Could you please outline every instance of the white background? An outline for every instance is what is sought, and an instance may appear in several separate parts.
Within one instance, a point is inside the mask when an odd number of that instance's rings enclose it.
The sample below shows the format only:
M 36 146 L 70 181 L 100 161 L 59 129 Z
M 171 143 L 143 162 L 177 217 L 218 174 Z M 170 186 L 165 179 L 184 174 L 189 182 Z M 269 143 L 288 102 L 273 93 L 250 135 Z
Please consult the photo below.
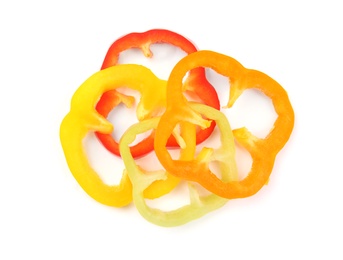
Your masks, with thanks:
M 0 259 L 127 259 L 131 258 L 168 259 L 182 258 L 263 259 L 343 259 L 342 244 L 343 239 L 342 188 L 342 115 L 342 24 L 342 8 L 338 1 L 160 1 L 2 1 L 0 5 L 0 62 L 1 110 L 0 219 Z M 133 206 L 122 209 L 106 207 L 94 201 L 80 188 L 68 169 L 59 140 L 59 124 L 69 109 L 71 96 L 80 84 L 99 69 L 110 44 L 119 37 L 130 32 L 142 32 L 154 28 L 162 28 L 175 31 L 191 39 L 199 49 L 209 49 L 234 57 L 246 67 L 261 70 L 276 79 L 288 92 L 296 115 L 295 128 L 288 143 L 278 156 L 269 184 L 254 197 L 230 202 L 222 208 L 183 226 L 172 228 L 162 228 L 145 221 Z M 259 116 L 255 123 L 264 123 L 263 117 Z M 250 106 L 251 113 L 258 109 Z

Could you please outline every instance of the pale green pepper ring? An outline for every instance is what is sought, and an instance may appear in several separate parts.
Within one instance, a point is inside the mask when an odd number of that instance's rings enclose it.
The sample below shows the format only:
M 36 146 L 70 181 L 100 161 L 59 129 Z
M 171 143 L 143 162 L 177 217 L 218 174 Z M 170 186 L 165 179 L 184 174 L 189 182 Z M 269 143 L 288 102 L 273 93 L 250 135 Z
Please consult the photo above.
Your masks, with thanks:
M 190 194 L 190 204 L 184 206 L 174 210 L 166 212 L 159 209 L 149 207 L 145 201 L 143 193 L 152 183 L 158 180 L 166 179 L 167 173 L 163 170 L 152 173 L 141 169 L 136 163 L 130 152 L 129 146 L 135 139 L 137 135 L 156 128 L 160 118 L 156 117 L 142 121 L 131 126 L 123 135 L 120 141 L 120 150 L 122 158 L 133 187 L 133 200 L 138 210 L 143 217 L 150 222 L 160 226 L 169 227 L 183 225 L 225 205 L 228 200 L 214 194 L 204 196 L 200 196 L 195 186 L 188 181 Z M 229 122 L 224 114 L 213 108 L 202 104 L 192 103 L 191 106 L 194 110 L 202 114 L 206 117 L 215 120 L 217 126 L 220 130 L 220 137 L 222 146 L 215 150 L 208 148 L 203 148 L 196 159 L 206 163 L 212 161 L 218 161 L 221 173 L 221 179 L 224 181 L 233 181 L 238 179 L 238 173 L 235 158 L 235 148 L 234 139 Z M 191 143 L 190 145 L 191 149 L 196 148 Z M 188 140 L 185 140 L 186 145 Z

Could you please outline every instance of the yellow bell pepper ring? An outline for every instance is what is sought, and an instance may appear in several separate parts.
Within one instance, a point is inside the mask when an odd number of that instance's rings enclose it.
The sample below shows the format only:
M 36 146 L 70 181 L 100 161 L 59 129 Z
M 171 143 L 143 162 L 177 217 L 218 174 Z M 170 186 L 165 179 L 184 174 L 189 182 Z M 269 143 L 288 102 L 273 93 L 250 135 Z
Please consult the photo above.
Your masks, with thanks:
M 148 115 L 165 103 L 165 93 L 166 81 L 158 79 L 148 68 L 140 65 L 124 64 L 102 70 L 94 74 L 85 81 L 77 90 L 72 97 L 70 110 L 63 120 L 60 126 L 60 139 L 68 166 L 74 177 L 85 192 L 97 201 L 106 205 L 119 207 L 127 205 L 132 201 L 132 186 L 127 174 L 123 172 L 123 176 L 119 185 L 108 185 L 103 182 L 95 170 L 91 167 L 84 149 L 83 140 L 87 133 L 96 131 L 104 134 L 111 133 L 113 129 L 112 124 L 105 118 L 98 113 L 95 108 L 98 101 L 105 92 L 119 87 L 126 86 L 141 92 L 141 98 L 137 110 L 139 117 L 144 117 Z M 178 183 L 170 183 L 169 191 Z M 155 193 L 154 196 L 161 196 L 162 194 Z M 152 93 L 155 98 L 151 98 Z

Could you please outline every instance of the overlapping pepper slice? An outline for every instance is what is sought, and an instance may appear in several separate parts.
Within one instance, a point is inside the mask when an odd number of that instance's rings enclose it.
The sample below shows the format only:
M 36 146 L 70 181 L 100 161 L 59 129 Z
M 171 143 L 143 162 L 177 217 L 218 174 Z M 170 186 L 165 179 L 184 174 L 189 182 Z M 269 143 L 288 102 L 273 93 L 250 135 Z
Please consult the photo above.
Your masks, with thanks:
M 70 111 L 63 120 L 60 127 L 60 139 L 69 168 L 75 178 L 83 189 L 92 197 L 99 202 L 106 205 L 120 207 L 129 204 L 132 200 L 132 186 L 127 174 L 123 174 L 120 184 L 111 186 L 104 183 L 96 172 L 92 168 L 84 151 L 83 140 L 87 133 L 91 131 L 97 131 L 101 133 L 111 133 L 113 129 L 112 124 L 95 110 L 95 106 L 101 95 L 107 91 L 123 86 L 127 86 L 133 89 L 149 89 L 155 93 L 155 97 L 166 97 L 164 93 L 166 82 L 158 78 L 147 68 L 140 65 L 126 64 L 111 67 L 107 69 L 99 71 L 90 77 L 77 89 L 72 98 Z M 155 189 L 147 190 L 147 197 L 158 197 L 173 189 L 180 180 L 172 176 L 164 181 L 154 184 L 163 186 Z M 151 102 L 151 93 L 145 90 L 142 94 L 138 108 L 148 112 L 155 109 Z
M 278 153 L 289 139 L 294 123 L 294 113 L 286 92 L 276 81 L 261 72 L 245 68 L 233 58 L 210 51 L 197 51 L 190 41 L 186 50 L 181 45 L 188 41 L 183 37 L 167 30 L 152 30 L 141 34 L 136 33 L 125 36 L 117 41 L 110 49 L 106 57 L 101 71 L 93 75 L 82 84 L 73 96 L 70 111 L 63 120 L 60 129 L 60 138 L 69 168 L 80 185 L 89 195 L 102 204 L 119 207 L 127 205 L 133 200 L 141 215 L 149 221 L 160 226 L 178 226 L 200 217 L 222 206 L 230 199 L 248 197 L 259 191 L 268 180 Z M 219 102 L 215 91 L 205 78 L 204 67 L 208 67 L 229 78 L 231 84 L 229 101 L 226 107 L 232 107 L 237 99 L 246 89 L 256 88 L 271 99 L 278 116 L 271 131 L 266 138 L 257 138 L 244 127 L 232 131 L 225 115 L 218 110 Z M 159 79 L 148 69 L 143 66 L 130 64 L 113 66 L 117 63 L 120 51 L 136 47 L 142 49 L 146 56 L 152 55 L 149 46 L 157 42 L 165 42 L 174 44 L 190 54 L 181 60 L 174 68 L 167 82 Z M 83 145 L 83 139 L 89 132 L 97 132 L 100 138 L 106 136 L 110 138 L 103 142 L 114 154 L 121 155 L 126 168 L 123 172 L 123 176 L 119 185 L 106 185 L 89 164 Z M 114 90 L 120 87 L 127 87 L 138 91 L 142 94 L 137 110 L 137 116 L 140 122 L 130 127 L 121 138 L 119 146 L 116 141 L 113 146 L 111 133 L 114 127 L 106 118 L 109 113 L 119 102 L 131 107 L 135 99 Z M 167 212 L 148 206 L 145 199 L 159 197 L 168 193 L 182 180 L 188 181 L 190 196 L 190 204 Z M 253 161 L 251 171 L 243 180 L 238 180 L 235 152 L 234 138 L 250 153 Z M 154 148 L 157 156 L 165 170 L 150 172 L 136 164 L 134 158 L 149 152 Z M 196 155 L 196 144 L 209 137 L 216 123 L 220 131 L 221 146 L 216 149 L 205 147 Z M 137 135 L 154 129 L 155 135 L 150 136 L 135 146 L 130 146 Z M 185 98 L 185 90 L 193 92 L 207 105 L 190 102 Z M 166 149 L 170 146 L 181 148 L 179 159 L 173 159 Z M 213 194 L 201 196 L 195 184 L 197 182 Z M 210 165 L 213 161 L 219 164 L 219 174 L 211 171 Z M 167 109 L 161 117 L 153 117 L 165 108 Z M 182 79 L 190 71 L 186 82 Z M 175 38 L 169 38 L 170 33 L 175 34 Z M 204 130 L 198 131 L 199 126 Z
M 148 172 L 137 165 L 134 160 L 129 148 L 129 144 L 133 142 L 137 135 L 156 128 L 160 118 L 152 118 L 138 123 L 132 126 L 125 132 L 120 141 L 120 151 L 128 174 L 132 182 L 133 188 L 133 198 L 135 205 L 142 216 L 149 221 L 154 224 L 167 227 L 178 226 L 198 218 L 224 205 L 228 200 L 219 196 L 212 194 L 204 196 L 200 196 L 194 184 L 190 183 L 188 184 L 190 195 L 190 203 L 177 209 L 165 212 L 159 209 L 149 207 L 145 201 L 144 196 L 144 191 L 157 181 L 165 179 L 167 175 L 166 171 Z M 222 145 L 218 150 L 214 151 L 207 149 L 198 160 L 209 162 L 210 161 L 217 161 L 221 170 L 221 179 L 224 181 L 234 181 L 238 179 L 237 169 L 235 159 L 235 148 L 233 136 L 228 120 L 223 113 L 211 107 L 201 104 L 189 104 L 193 110 L 215 120 L 220 130 Z M 180 126 L 181 130 L 180 134 L 185 142 L 185 148 L 181 151 L 180 160 L 189 160 L 193 158 L 195 153 L 195 125 L 187 122 L 182 122 Z M 182 114 L 177 116 L 183 118 Z
M 171 31 L 162 29 L 155 29 L 140 33 L 131 33 L 124 36 L 115 41 L 108 50 L 101 69 L 104 69 L 118 64 L 119 54 L 124 51 L 133 48 L 138 48 L 142 50 L 143 54 L 147 57 L 152 57 L 152 53 L 150 49 L 150 45 L 157 43 L 167 43 L 178 47 L 188 54 L 197 51 L 193 43 L 181 35 Z M 183 86 L 183 90 L 192 92 L 206 104 L 219 109 L 219 102 L 217 94 L 211 84 L 206 80 L 204 68 L 196 68 L 191 70 Z M 130 107 L 133 103 L 132 97 L 126 96 L 117 92 L 116 90 L 110 90 L 109 93 L 104 93 L 96 107 L 99 113 L 106 117 L 119 103 L 123 102 L 126 106 Z M 148 137 L 136 144 L 131 146 L 131 152 L 134 158 L 141 156 L 153 150 L 153 132 Z M 118 143 L 111 134 L 104 134 L 96 132 L 97 136 L 104 146 L 111 152 L 116 155 L 120 155 Z M 197 143 L 204 141 L 213 131 L 215 125 L 213 122 L 210 127 L 199 131 L 197 134 Z M 136 117 L 141 120 L 152 116 L 158 114 L 158 111 L 150 111 L 149 115 L 145 111 L 139 110 Z M 175 147 L 178 145 L 174 137 L 168 138 L 167 147 Z M 150 99 L 152 104 L 156 98 L 154 93 L 151 93 Z M 164 102 L 159 103 L 160 108 L 156 107 L 158 110 L 165 106 Z
M 274 162 L 278 153 L 283 147 L 288 140 L 292 131 L 294 123 L 294 113 L 286 91 L 273 79 L 259 71 L 244 68 L 241 64 L 231 57 L 211 51 L 199 51 L 189 55 L 178 62 L 172 71 L 168 80 L 167 91 L 167 109 L 160 119 L 156 132 L 154 145 L 156 154 L 160 162 L 169 173 L 186 180 L 197 182 L 210 191 L 224 198 L 232 199 L 248 197 L 258 192 L 268 180 L 273 168 Z M 198 158 L 189 160 L 173 160 L 166 148 L 167 141 L 175 126 L 181 122 L 185 121 L 205 127 L 209 126 L 209 121 L 203 118 L 199 113 L 195 111 L 185 99 L 182 93 L 182 80 L 187 71 L 196 67 L 207 67 L 212 69 L 222 75 L 227 76 L 230 80 L 230 98 L 227 106 L 231 107 L 237 99 L 246 89 L 253 88 L 257 89 L 263 93 L 272 100 L 275 111 L 278 116 L 271 131 L 266 138 L 259 138 L 253 135 L 245 128 L 236 129 L 233 132 L 236 139 L 250 154 L 253 160 L 251 169 L 247 176 L 242 180 L 225 182 L 219 179 L 209 168 L 208 161 L 199 159 L 203 153 L 207 153 L 206 149 L 202 149 Z M 181 100 L 177 105 L 172 101 Z

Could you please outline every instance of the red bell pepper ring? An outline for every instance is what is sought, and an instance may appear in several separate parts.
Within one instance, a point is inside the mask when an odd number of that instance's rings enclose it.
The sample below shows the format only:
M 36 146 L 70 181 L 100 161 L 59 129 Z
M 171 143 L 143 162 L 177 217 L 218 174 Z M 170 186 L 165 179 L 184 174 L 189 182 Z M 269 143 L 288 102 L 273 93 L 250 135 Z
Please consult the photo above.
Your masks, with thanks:
M 188 54 L 198 51 L 193 43 L 181 35 L 171 31 L 162 29 L 155 29 L 140 33 L 133 33 L 125 35 L 114 42 L 109 49 L 106 55 L 101 70 L 118 64 L 119 54 L 124 51 L 133 48 L 140 48 L 146 57 L 152 57 L 152 53 L 150 49 L 150 44 L 161 43 L 166 43 L 171 44 L 179 48 Z M 219 100 L 216 92 L 212 85 L 207 81 L 204 68 L 194 68 L 189 74 L 183 86 L 183 90 L 193 93 L 202 100 L 203 103 L 218 109 L 220 108 Z M 122 101 L 129 107 L 131 106 L 133 101 L 129 97 L 122 94 L 119 96 L 117 90 L 112 90 L 103 95 L 96 106 L 96 110 L 105 117 Z M 130 147 L 132 156 L 136 158 L 148 153 L 154 149 L 154 131 L 151 135 L 144 139 L 140 142 Z M 119 143 L 115 140 L 111 134 L 105 134 L 96 132 L 97 137 L 107 150 L 116 155 L 120 156 Z M 199 130 L 196 137 L 197 144 L 203 142 L 213 132 L 216 122 L 212 122 L 209 128 Z M 172 135 L 167 142 L 167 147 L 178 147 L 179 145 Z

